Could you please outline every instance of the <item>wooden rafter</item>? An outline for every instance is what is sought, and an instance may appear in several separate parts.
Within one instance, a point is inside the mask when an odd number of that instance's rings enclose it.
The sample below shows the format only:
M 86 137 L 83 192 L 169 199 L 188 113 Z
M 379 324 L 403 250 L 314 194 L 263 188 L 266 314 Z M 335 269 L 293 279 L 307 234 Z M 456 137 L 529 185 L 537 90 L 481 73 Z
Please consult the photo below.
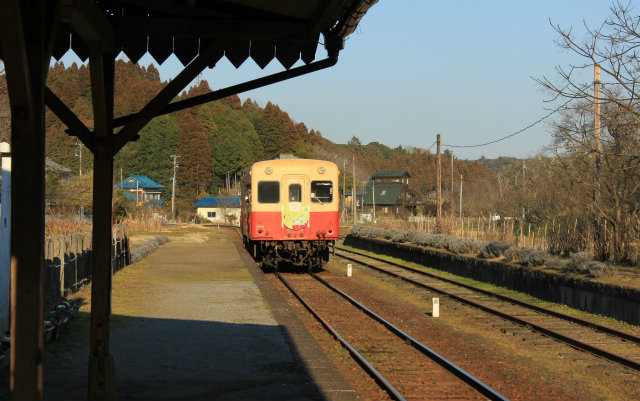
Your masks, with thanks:
M 156 17 L 152 18 L 133 16 L 121 16 L 113 18 L 114 24 L 120 34 L 127 35 L 145 35 L 194 36 L 204 38 L 253 39 L 271 39 L 282 38 L 300 42 L 300 32 L 306 32 L 307 25 L 301 21 L 284 21 L 275 23 L 270 21 L 245 19 L 237 21 L 232 21 L 221 19 L 185 18 L 178 21 L 169 17 Z M 309 34 L 309 41 L 314 37 Z
M 45 94 L 45 100 L 46 104 L 49 108 L 68 128 L 67 133 L 70 135 L 76 136 L 89 150 L 94 151 L 94 138 L 92 132 L 84 124 L 64 103 L 52 90 L 47 87 Z
M 138 132 L 166 106 L 173 99 L 208 66 L 210 58 L 217 52 L 219 48 L 217 43 L 213 42 L 206 48 L 150 101 L 141 111 L 137 113 L 115 137 L 115 148 L 116 152 L 124 146 L 128 142 L 137 138 Z
M 112 25 L 94 0 L 62 0 L 60 8 L 60 21 L 68 23 L 87 43 L 93 41 L 100 42 L 105 52 L 115 52 L 115 40 Z

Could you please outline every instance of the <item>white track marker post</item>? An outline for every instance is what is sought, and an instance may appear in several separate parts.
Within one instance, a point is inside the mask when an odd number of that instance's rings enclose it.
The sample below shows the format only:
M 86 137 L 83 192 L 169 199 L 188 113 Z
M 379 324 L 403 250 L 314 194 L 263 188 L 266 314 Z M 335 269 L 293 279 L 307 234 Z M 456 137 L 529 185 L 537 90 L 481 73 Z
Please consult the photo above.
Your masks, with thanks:
M 433 298 L 432 301 L 432 317 L 439 317 L 439 298 Z
M 351 277 L 352 275 L 352 264 L 347 264 L 347 277 Z

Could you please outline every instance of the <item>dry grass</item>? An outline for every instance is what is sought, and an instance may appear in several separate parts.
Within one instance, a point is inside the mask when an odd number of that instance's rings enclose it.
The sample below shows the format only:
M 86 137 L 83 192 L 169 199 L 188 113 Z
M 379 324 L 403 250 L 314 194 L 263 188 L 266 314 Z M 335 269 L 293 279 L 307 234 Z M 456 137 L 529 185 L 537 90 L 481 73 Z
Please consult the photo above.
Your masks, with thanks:
M 70 235 L 75 233 L 84 232 L 91 232 L 92 225 L 88 222 L 81 221 L 76 219 L 63 219 L 53 218 L 45 222 L 45 237 L 53 237 Z
M 146 210 L 141 210 L 143 211 L 138 211 L 131 216 L 124 217 L 121 222 L 123 224 L 128 226 L 130 230 L 137 231 L 156 232 L 160 232 L 165 230 L 165 225 L 161 219 L 155 219 L 153 216 L 153 212 Z

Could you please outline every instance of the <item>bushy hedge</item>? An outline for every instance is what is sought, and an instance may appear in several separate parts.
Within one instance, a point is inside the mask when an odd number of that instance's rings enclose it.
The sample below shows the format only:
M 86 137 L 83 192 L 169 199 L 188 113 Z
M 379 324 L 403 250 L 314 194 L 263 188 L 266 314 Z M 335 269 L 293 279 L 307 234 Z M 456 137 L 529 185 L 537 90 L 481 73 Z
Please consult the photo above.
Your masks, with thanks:
M 586 274 L 592 277 L 598 277 L 610 275 L 613 271 L 613 268 L 610 264 L 594 261 L 591 256 L 586 252 L 579 252 L 575 253 L 571 253 L 569 258 L 561 269 L 565 272 L 570 272 Z
M 550 255 L 547 253 L 541 250 L 532 249 L 528 248 L 521 248 L 518 257 L 518 262 L 523 265 L 530 267 L 540 266 L 547 265 L 550 260 Z
M 131 263 L 135 263 L 143 259 L 147 256 L 153 252 L 161 245 L 166 243 L 170 241 L 169 236 L 159 236 L 142 243 L 133 246 L 131 252 Z
M 504 241 L 479 242 L 469 239 L 455 238 L 446 234 L 437 234 L 398 230 L 386 230 L 378 227 L 356 226 L 351 229 L 351 234 L 364 237 L 375 238 L 383 238 L 395 242 L 407 242 L 439 249 L 445 249 L 455 254 L 476 254 L 480 257 L 490 259 L 503 256 L 503 261 L 510 262 L 516 262 L 527 267 L 548 266 L 559 268 L 562 272 L 572 272 L 584 274 L 593 277 L 599 277 L 611 274 L 614 267 L 605 263 L 595 262 L 587 252 L 580 252 L 570 255 L 569 259 L 557 257 L 541 250 L 515 246 Z
M 480 257 L 489 259 L 499 257 L 505 254 L 504 253 L 511 245 L 505 241 L 488 241 L 482 248 L 479 255 Z
M 484 243 L 466 239 L 455 238 L 449 235 L 443 234 L 420 233 L 415 231 L 395 230 L 386 230 L 378 227 L 356 226 L 351 230 L 351 234 L 371 238 L 382 238 L 396 242 L 408 242 L 430 247 L 446 249 L 453 253 L 459 254 L 466 253 L 475 253 L 479 252 Z
M 457 254 L 478 253 L 483 245 L 476 241 L 470 239 L 466 239 L 450 238 L 445 244 L 445 249 L 453 253 Z

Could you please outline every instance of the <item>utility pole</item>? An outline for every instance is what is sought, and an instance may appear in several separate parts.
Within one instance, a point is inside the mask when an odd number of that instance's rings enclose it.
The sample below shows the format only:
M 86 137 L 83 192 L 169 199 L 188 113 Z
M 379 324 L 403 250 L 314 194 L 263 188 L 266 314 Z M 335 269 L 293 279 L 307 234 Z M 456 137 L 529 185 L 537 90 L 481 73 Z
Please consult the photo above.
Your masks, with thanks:
M 373 221 L 375 224 L 376 220 L 376 216 L 375 199 L 375 177 L 372 181 L 372 194 L 373 212 Z
M 355 159 L 355 155 L 352 155 L 353 180 L 352 191 L 353 218 L 354 226 L 356 223 L 356 182 Z
M 522 173 L 522 185 L 523 195 L 525 190 L 526 176 L 526 164 L 523 160 Z M 524 221 L 525 218 L 525 209 L 523 204 L 523 212 L 522 217 Z
M 171 209 L 171 219 L 174 223 L 175 221 L 175 195 L 176 175 L 176 171 L 178 166 L 177 159 L 177 158 L 181 156 L 173 154 L 175 155 L 171 155 L 171 156 L 173 160 L 173 167 L 172 188 Z
M 437 214 L 437 218 L 440 219 L 441 217 L 441 151 L 440 147 L 441 143 L 440 138 L 440 134 L 437 134 L 437 185 L 436 192 Z
M 460 175 L 460 185 L 459 204 L 459 216 L 461 220 L 462 218 L 462 191 L 463 179 L 463 175 Z
M 600 164 L 601 142 L 601 133 L 600 110 L 600 67 L 598 64 L 594 64 L 594 136 L 596 153 L 596 157 L 595 161 L 596 167 L 597 172 L 599 172 Z
M 450 196 L 451 202 L 451 206 L 450 210 L 452 215 L 454 214 L 454 156 L 452 151 L 451 153 L 451 198 Z
M 82 144 L 77 142 L 74 144 L 78 147 L 79 163 L 79 176 L 82 176 Z
M 601 153 L 601 128 L 600 113 L 601 115 L 600 106 L 600 67 L 598 64 L 594 64 L 594 139 L 596 152 L 595 157 L 596 183 L 597 185 L 599 183 L 600 175 Z M 596 243 L 601 240 L 598 228 L 598 217 L 594 216 L 593 221 L 594 234 Z M 597 204 L 598 196 L 597 188 L 594 188 L 592 192 L 592 197 L 594 204 Z

